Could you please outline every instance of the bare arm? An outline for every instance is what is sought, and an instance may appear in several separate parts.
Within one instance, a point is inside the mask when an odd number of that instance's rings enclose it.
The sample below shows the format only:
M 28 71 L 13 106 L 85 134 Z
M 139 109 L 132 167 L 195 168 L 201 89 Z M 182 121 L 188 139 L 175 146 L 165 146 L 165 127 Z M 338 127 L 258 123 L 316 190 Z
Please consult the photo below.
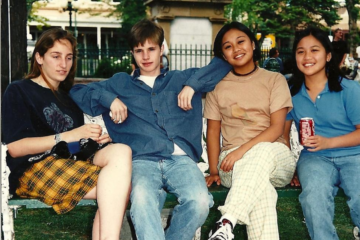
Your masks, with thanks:
M 241 146 L 236 150 L 228 154 L 225 158 L 220 167 L 223 170 L 227 172 L 231 170 L 234 166 L 235 162 L 242 158 L 244 154 L 256 144 L 262 142 L 273 142 L 279 138 L 283 134 L 284 130 L 285 121 L 288 108 L 284 108 L 275 112 L 270 115 L 270 126 L 265 130 L 257 136 Z
M 44 152 L 50 149 L 54 146 L 56 142 L 53 134 L 49 136 L 39 137 L 30 137 L 21 139 L 8 144 L 8 150 L 11 156 L 15 158 L 24 156 L 32 154 L 36 154 Z M 68 142 L 73 142 L 78 141 L 82 138 L 91 138 L 98 141 L 100 136 L 102 132 L 100 125 L 96 124 L 86 124 L 82 126 L 74 129 L 70 131 L 64 132 L 60 134 L 62 140 Z
M 221 125 L 221 121 L 213 120 L 208 119 L 210 120 L 207 120 L 207 142 L 206 140 L 207 146 L 207 150 L 209 162 L 210 176 L 206 177 L 206 181 L 208 186 L 209 186 L 214 182 L 215 182 L 219 185 L 221 183 L 217 167 L 218 163 L 218 160 L 220 152 L 220 139 Z
M 285 141 L 286 139 L 286 144 L 289 148 L 290 149 L 291 149 L 290 142 L 290 135 L 291 127 L 293 120 L 289 120 L 285 122 L 284 135 L 283 134 Z
M 357 129 L 352 132 L 341 136 L 331 138 L 327 138 L 317 135 L 307 138 L 304 143 L 304 146 L 309 147 L 307 150 L 311 152 L 315 152 L 320 150 L 333 148 L 350 147 L 360 145 L 360 124 L 355 126 L 356 128 Z

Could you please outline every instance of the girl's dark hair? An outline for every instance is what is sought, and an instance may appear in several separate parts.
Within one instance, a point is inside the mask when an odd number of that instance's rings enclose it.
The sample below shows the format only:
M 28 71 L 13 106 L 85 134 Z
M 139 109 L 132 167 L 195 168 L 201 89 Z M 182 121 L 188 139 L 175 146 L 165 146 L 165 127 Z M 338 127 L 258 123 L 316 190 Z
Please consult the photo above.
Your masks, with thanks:
M 232 29 L 236 29 L 243 32 L 249 37 L 252 42 L 254 42 L 255 48 L 253 51 L 253 61 L 255 62 L 261 59 L 261 53 L 258 42 L 256 38 L 249 28 L 243 24 L 235 21 L 224 25 L 217 34 L 217 35 L 214 42 L 214 47 L 213 51 L 215 56 L 225 60 L 223 56 L 222 49 L 222 41 L 224 36 L 228 31 Z
M 60 28 L 52 28 L 42 33 L 42 34 L 36 43 L 32 56 L 31 61 L 30 73 L 24 79 L 30 79 L 35 78 L 41 75 L 51 90 L 55 93 L 53 86 L 49 83 L 42 71 L 41 67 L 36 60 L 35 56 L 37 52 L 42 58 L 49 49 L 53 47 L 56 41 L 64 40 L 68 40 L 72 46 L 73 58 L 73 63 L 68 75 L 65 80 L 60 83 L 59 88 L 60 89 L 68 93 L 74 83 L 75 74 L 76 68 L 76 64 L 77 42 L 71 33 L 67 31 Z
M 329 90 L 332 91 L 338 92 L 342 90 L 341 82 L 343 78 L 342 74 L 339 67 L 336 62 L 334 57 L 332 45 L 326 32 L 316 27 L 308 27 L 308 28 L 295 32 L 295 39 L 293 45 L 292 53 L 293 65 L 293 74 L 289 81 L 289 84 L 291 88 L 291 95 L 293 96 L 297 94 L 301 88 L 301 87 L 305 81 L 305 77 L 303 73 L 298 69 L 296 62 L 296 50 L 299 43 L 303 38 L 311 35 L 319 41 L 325 49 L 326 53 L 331 53 L 332 56 L 330 61 L 326 63 L 325 68 L 326 73 L 328 77 L 328 82 Z

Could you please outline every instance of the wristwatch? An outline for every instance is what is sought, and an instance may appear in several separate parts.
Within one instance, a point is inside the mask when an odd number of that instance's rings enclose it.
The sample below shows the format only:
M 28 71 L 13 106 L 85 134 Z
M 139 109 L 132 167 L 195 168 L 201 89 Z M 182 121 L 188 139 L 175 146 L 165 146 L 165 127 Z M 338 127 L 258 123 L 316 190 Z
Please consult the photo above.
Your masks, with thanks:
M 55 134 L 54 140 L 56 141 L 56 144 L 60 142 L 61 140 L 61 138 L 60 133 L 56 133 L 58 134 Z

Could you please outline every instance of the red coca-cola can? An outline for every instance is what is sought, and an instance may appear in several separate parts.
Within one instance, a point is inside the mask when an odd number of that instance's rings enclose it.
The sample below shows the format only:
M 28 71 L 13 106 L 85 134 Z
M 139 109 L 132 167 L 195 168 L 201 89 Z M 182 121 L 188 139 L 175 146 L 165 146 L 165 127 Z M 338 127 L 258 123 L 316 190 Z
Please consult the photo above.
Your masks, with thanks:
M 299 125 L 300 133 L 300 137 L 299 135 L 300 140 L 300 144 L 303 145 L 304 145 L 304 142 L 308 137 L 316 135 L 315 134 L 315 124 L 313 118 L 305 117 L 307 118 L 301 118 L 300 121 Z

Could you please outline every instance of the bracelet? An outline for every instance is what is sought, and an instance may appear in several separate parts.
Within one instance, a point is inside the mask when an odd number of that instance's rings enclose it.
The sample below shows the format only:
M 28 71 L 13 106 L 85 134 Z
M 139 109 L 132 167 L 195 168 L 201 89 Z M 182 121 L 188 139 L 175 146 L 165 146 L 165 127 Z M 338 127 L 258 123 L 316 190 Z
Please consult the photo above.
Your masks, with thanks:
M 56 143 L 57 145 L 61 140 L 61 138 L 60 133 L 56 133 L 58 134 L 55 134 L 54 141 L 55 139 Z

